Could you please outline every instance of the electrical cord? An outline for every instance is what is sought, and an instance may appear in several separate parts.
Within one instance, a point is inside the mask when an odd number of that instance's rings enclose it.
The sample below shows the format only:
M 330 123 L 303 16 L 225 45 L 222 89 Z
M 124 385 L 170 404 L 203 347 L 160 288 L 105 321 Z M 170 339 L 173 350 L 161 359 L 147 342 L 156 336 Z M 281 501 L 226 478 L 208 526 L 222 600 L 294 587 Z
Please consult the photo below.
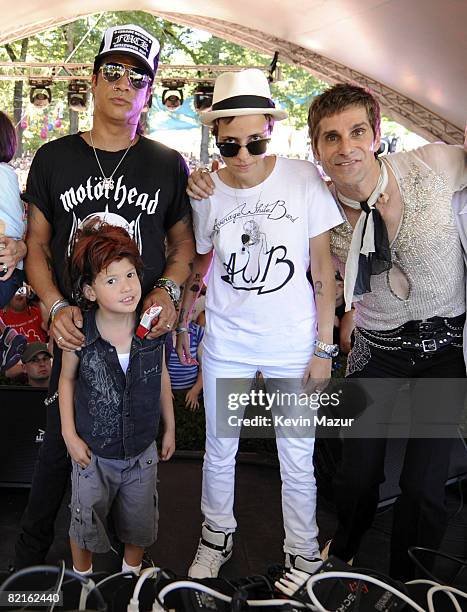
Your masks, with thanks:
M 426 612 L 426 610 L 419 606 L 416 602 L 396 588 L 374 577 L 355 572 L 325 572 L 311 575 L 306 584 L 307 592 L 313 606 L 314 605 L 317 612 L 328 612 L 318 600 L 313 590 L 313 585 L 320 581 L 327 579 L 353 579 L 362 580 L 376 585 L 392 593 L 409 605 L 418 612 Z
M 446 594 L 454 594 L 459 595 L 466 599 L 467 599 L 467 593 L 460 590 L 456 588 L 443 585 L 437 585 L 439 586 L 434 586 L 429 590 L 427 594 L 428 612 L 436 612 L 433 601 L 434 594 L 439 592 L 443 592 Z
M 62 558 L 62 560 L 60 560 L 61 566 L 61 572 L 57 580 L 56 584 L 54 588 L 54 595 L 59 595 L 63 582 L 65 574 L 65 562 Z M 48 608 L 48 612 L 53 612 L 56 602 L 54 597 L 53 597 L 52 601 L 52 605 Z
M 145 581 L 149 578 L 157 575 L 161 570 L 157 567 L 150 567 L 152 568 L 147 568 L 142 571 L 138 580 L 135 586 L 132 597 L 127 607 L 127 612 L 139 612 L 139 595 L 142 587 Z
M 418 579 L 416 580 L 410 581 L 406 583 L 408 585 L 425 584 L 433 586 L 440 586 L 438 583 L 431 580 L 422 579 Z M 455 609 L 455 612 L 462 612 L 462 610 L 457 600 L 453 594 L 449 592 L 447 594 L 451 600 Z
M 91 579 L 84 576 L 81 576 L 65 568 L 64 570 L 56 566 L 42 565 L 38 565 L 18 570 L 4 581 L 0 586 L 0 593 L 7 591 L 9 586 L 18 578 L 42 572 L 43 573 L 59 573 L 61 570 L 67 576 L 79 581 L 82 585 L 79 610 L 84 610 L 84 607 L 81 607 L 81 598 L 83 593 L 83 589 L 87 589 L 90 592 L 95 590 L 95 595 L 99 605 L 98 612 L 107 612 L 107 607 L 101 594 Z
M 455 577 L 451 581 L 455 581 L 457 577 L 467 565 L 467 560 L 456 557 L 443 552 L 434 550 L 434 549 L 423 547 L 410 547 L 408 550 L 408 556 L 412 561 L 423 573 L 429 580 L 432 580 L 438 584 L 445 582 L 432 574 L 422 563 L 417 557 L 418 556 L 414 553 L 423 552 L 454 562 L 461 566 Z
M 58 577 L 54 586 L 42 592 L 46 595 L 52 595 L 52 598 L 58 594 L 59 594 L 61 587 L 62 587 L 63 577 L 64 574 L 60 574 L 62 575 Z M 33 606 L 35 602 L 32 602 L 21 608 L 19 608 L 18 612 L 23 612 Z M 56 602 L 53 602 L 52 608 L 48 607 L 48 612 L 54 608 Z M 61 562 L 62 563 L 64 568 L 64 562 L 62 559 Z
M 130 577 L 135 575 L 131 572 L 120 572 L 107 576 L 96 584 L 95 587 L 97 589 L 104 584 L 116 578 L 117 577 L 121 576 L 123 577 L 128 576 Z M 84 600 L 84 609 L 86 608 L 88 595 L 90 595 L 88 591 Z
M 170 584 L 163 588 L 159 593 L 158 597 L 160 605 L 164 606 L 165 596 L 175 590 L 185 588 L 203 592 L 212 596 L 226 603 L 232 603 L 232 598 L 221 593 L 202 584 L 196 583 L 192 581 L 182 580 Z M 302 602 L 291 599 L 287 600 L 279 599 L 270 599 L 266 600 L 247 600 L 243 603 L 251 607 L 260 607 L 294 605 L 299 608 L 312 610 L 313 608 L 309 605 Z M 134 612 L 129 610 L 128 610 L 128 612 Z

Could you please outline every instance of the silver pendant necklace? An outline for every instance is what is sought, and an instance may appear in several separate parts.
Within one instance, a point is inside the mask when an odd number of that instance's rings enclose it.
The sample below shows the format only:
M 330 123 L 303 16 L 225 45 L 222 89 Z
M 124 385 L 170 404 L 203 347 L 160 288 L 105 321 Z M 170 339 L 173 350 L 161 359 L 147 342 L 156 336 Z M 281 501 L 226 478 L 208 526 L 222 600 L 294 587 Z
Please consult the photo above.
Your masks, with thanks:
M 110 190 L 114 189 L 115 185 L 113 178 L 114 175 L 126 156 L 130 148 L 134 142 L 136 137 L 130 141 L 130 143 L 124 153 L 120 160 L 109 177 L 106 177 L 99 160 L 97 154 L 94 144 L 92 136 L 92 130 L 90 130 L 90 138 L 96 161 L 102 175 L 102 180 L 97 184 L 100 184 L 104 190 Z

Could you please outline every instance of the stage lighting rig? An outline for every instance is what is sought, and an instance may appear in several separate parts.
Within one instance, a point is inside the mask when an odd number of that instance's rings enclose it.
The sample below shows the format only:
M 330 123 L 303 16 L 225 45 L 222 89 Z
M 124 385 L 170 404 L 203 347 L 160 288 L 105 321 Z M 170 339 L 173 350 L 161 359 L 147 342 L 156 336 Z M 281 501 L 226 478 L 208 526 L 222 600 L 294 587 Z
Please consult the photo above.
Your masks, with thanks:
M 214 88 L 212 84 L 208 83 L 201 83 L 196 86 L 194 93 L 194 104 L 195 110 L 199 112 L 208 110 L 212 106 L 213 92 Z
M 88 101 L 88 84 L 84 81 L 75 80 L 69 83 L 67 94 L 68 104 L 71 109 L 77 112 L 82 112 L 86 109 Z
M 162 95 L 162 102 L 168 110 L 175 110 L 183 104 L 184 100 L 183 91 L 184 81 L 176 80 L 163 80 L 162 85 L 164 88 Z
M 29 79 L 29 85 L 31 86 L 30 95 L 30 100 L 32 104 L 39 108 L 44 108 L 48 107 L 52 99 L 52 96 L 50 87 L 52 84 L 52 80 L 48 79 Z

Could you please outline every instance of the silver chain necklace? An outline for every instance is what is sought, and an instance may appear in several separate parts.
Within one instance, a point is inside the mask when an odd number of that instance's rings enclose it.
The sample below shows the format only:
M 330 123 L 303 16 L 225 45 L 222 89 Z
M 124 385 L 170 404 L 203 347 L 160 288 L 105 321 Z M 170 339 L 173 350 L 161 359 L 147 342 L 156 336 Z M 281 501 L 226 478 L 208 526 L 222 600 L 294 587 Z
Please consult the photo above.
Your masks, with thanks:
M 115 184 L 113 178 L 114 175 L 126 156 L 136 137 L 130 141 L 130 143 L 124 153 L 120 160 L 109 177 L 106 177 L 99 160 L 97 154 L 94 144 L 92 136 L 92 130 L 90 130 L 90 137 L 91 143 L 98 166 L 102 175 L 102 180 L 97 184 L 100 184 L 104 190 L 110 190 L 114 189 Z

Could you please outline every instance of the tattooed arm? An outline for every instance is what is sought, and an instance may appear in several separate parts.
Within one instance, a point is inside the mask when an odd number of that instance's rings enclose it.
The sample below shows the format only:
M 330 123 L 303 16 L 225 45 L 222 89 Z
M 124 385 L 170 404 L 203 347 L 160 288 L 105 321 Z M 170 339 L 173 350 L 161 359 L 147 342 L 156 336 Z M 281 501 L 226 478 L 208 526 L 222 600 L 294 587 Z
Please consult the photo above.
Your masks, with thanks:
M 53 229 L 43 214 L 33 203 L 28 206 L 28 225 L 26 241 L 28 251 L 25 261 L 25 269 L 28 281 L 45 306 L 49 314 L 52 303 L 64 298 L 57 286 L 53 271 L 53 265 L 50 244 Z M 60 337 L 60 348 L 67 350 L 74 351 L 82 345 L 85 336 L 77 329 L 82 327 L 82 316 L 79 308 L 70 306 L 62 309 L 58 312 L 50 329 L 50 333 L 57 342 Z
M 184 283 L 191 271 L 193 260 L 195 256 L 195 248 L 192 224 L 191 214 L 188 214 L 169 229 L 167 233 L 167 254 L 166 267 L 163 274 L 164 277 L 172 279 L 179 285 Z
M 318 327 L 317 339 L 327 344 L 332 344 L 333 336 L 333 327 L 335 311 L 335 272 L 330 251 L 329 232 L 325 232 L 309 240 L 311 271 L 314 287 Z M 304 383 L 313 378 L 313 385 L 316 390 L 324 390 L 331 373 L 332 359 L 326 359 L 313 355 L 304 374 Z
M 63 298 L 56 284 L 53 272 L 52 259 L 50 246 L 50 242 L 52 234 L 52 228 L 42 213 L 34 204 L 30 204 L 28 208 L 28 218 L 26 242 L 28 251 L 25 260 L 25 268 L 28 281 L 45 306 L 48 312 L 55 301 Z
M 191 214 L 188 214 L 170 228 L 167 233 L 167 251 L 166 266 L 162 276 L 172 280 L 179 285 L 183 284 L 190 273 L 195 252 L 194 241 L 191 218 Z M 173 327 L 177 319 L 177 314 L 173 303 L 166 290 L 162 288 L 154 288 L 145 298 L 143 304 L 143 310 L 154 304 L 162 306 L 162 312 L 156 325 L 152 328 L 148 338 L 154 338 L 163 334 Z
M 329 232 L 325 232 L 315 237 L 310 239 L 311 274 L 313 279 L 318 325 L 318 339 L 330 345 L 333 339 L 333 327 L 335 312 L 335 298 L 336 294 L 335 279 L 335 271 L 331 256 L 330 249 Z
M 191 313 L 202 288 L 203 283 L 203 279 L 207 272 L 212 261 L 213 251 L 205 254 L 197 254 L 193 263 L 193 270 L 186 282 L 181 302 L 180 309 L 178 327 L 188 329 Z M 189 334 L 186 330 L 177 334 L 177 352 L 181 363 L 186 364 L 192 363 L 189 348 Z

